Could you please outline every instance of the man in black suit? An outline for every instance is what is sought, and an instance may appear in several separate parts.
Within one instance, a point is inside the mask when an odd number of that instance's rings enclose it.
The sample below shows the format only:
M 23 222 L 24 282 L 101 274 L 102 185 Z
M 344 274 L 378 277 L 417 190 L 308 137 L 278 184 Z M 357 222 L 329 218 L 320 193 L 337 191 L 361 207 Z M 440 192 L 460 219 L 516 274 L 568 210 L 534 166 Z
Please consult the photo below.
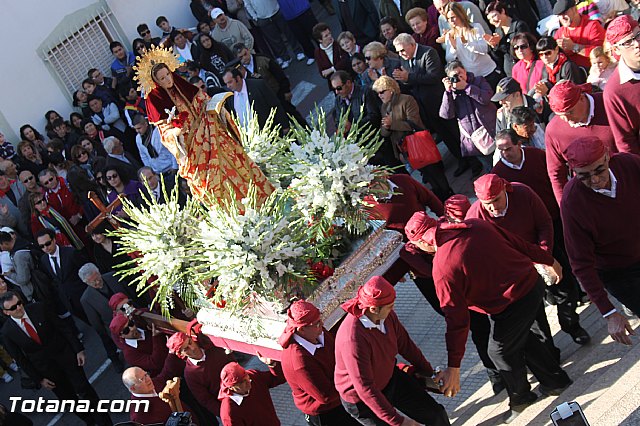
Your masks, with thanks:
M 369 122 L 374 129 L 379 129 L 381 121 L 381 102 L 378 96 L 368 87 L 361 86 L 354 83 L 353 78 L 350 74 L 342 70 L 338 70 L 331 75 L 330 82 L 332 88 L 336 95 L 333 116 L 335 123 L 337 124 L 341 115 L 345 113 L 349 110 L 347 132 L 353 123 L 360 119 L 362 124 Z
M 103 145 L 107 154 L 106 165 L 107 167 L 116 166 L 121 170 L 123 179 L 135 180 L 137 177 L 137 170 L 143 165 L 130 153 L 125 151 L 121 140 L 114 136 L 111 136 L 104 139 Z
M 83 346 L 71 330 L 40 302 L 24 306 L 22 300 L 14 293 L 9 291 L 0 297 L 3 313 L 9 317 L 2 326 L 3 345 L 21 368 L 34 382 L 51 391 L 61 400 L 91 400 L 91 406 L 95 409 L 99 398 L 95 390 L 89 383 L 82 367 L 86 360 Z M 107 414 L 76 413 L 86 424 L 111 425 L 111 420 Z
M 359 45 L 364 45 L 377 40 L 379 36 L 379 13 L 373 0 L 334 0 L 334 8 L 338 11 L 341 27 L 343 31 L 349 31 L 353 33 Z
M 40 259 L 41 269 L 47 273 L 52 280 L 53 285 L 57 290 L 61 300 L 67 310 L 77 317 L 88 323 L 88 318 L 82 306 L 80 299 L 86 288 L 86 286 L 78 276 L 78 272 L 81 266 L 85 264 L 88 260 L 84 253 L 78 251 L 71 247 L 61 247 L 57 245 L 55 237 L 55 232 L 50 229 L 46 228 L 39 231 L 36 235 L 36 239 L 37 243 L 44 253 Z
M 481 170 L 482 166 L 475 157 L 463 158 L 461 154 L 460 141 L 460 134 L 456 119 L 447 120 L 440 118 L 439 113 L 444 87 L 441 80 L 445 77 L 443 65 L 435 49 L 428 46 L 417 44 L 410 35 L 404 33 L 397 36 L 394 40 L 394 46 L 401 58 L 401 69 L 393 71 L 393 78 L 398 81 L 401 86 L 402 91 L 410 94 L 418 101 L 422 120 L 427 125 L 442 139 L 450 152 L 458 161 L 458 166 L 453 175 L 458 177 L 470 167 L 475 171 Z
M 250 117 L 250 112 L 251 105 L 257 116 L 260 127 L 264 126 L 272 108 L 276 109 L 274 122 L 280 124 L 285 132 L 289 129 L 290 125 L 283 108 L 277 97 L 264 81 L 257 79 L 243 79 L 241 72 L 237 68 L 227 69 L 223 76 L 223 80 L 228 89 L 233 91 L 233 106 L 241 125 L 245 125 Z

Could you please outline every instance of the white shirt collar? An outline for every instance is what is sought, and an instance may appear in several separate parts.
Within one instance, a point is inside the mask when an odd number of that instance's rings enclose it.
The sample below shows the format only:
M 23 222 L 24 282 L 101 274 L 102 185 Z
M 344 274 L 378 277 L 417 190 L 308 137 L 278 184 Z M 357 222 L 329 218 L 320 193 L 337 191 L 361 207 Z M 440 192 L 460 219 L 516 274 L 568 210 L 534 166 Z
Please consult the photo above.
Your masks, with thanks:
M 19 318 L 9 317 L 14 320 L 19 327 L 26 333 L 26 329 L 23 324 L 21 320 L 26 319 L 29 324 L 35 329 L 35 326 L 32 321 L 28 316 L 26 312 L 26 310 L 23 316 L 24 317 Z
M 200 363 L 205 361 L 206 359 L 206 354 L 203 350 L 203 354 L 201 359 L 194 359 L 190 357 L 187 357 L 187 358 L 192 364 L 197 366 Z
M 384 334 L 386 334 L 386 329 L 384 325 L 384 320 L 381 320 L 379 324 L 376 324 L 372 321 L 365 315 L 362 315 L 359 319 L 363 326 L 368 329 L 377 329 Z
M 620 84 L 623 84 L 629 81 L 634 80 L 640 80 L 640 73 L 637 73 L 631 70 L 622 58 L 621 59 L 618 64 L 618 70 L 620 78 Z
M 56 257 L 58 258 L 58 261 L 60 261 L 60 246 L 56 244 L 56 249 L 54 253 L 48 256 L 51 257 L 49 258 Z
M 515 170 L 521 170 L 524 164 L 525 160 L 525 153 L 523 148 L 521 146 L 522 158 L 520 164 L 516 165 L 509 162 L 501 155 L 500 154 L 500 159 L 502 163 L 506 165 L 508 167 Z
M 594 100 L 592 96 L 586 93 L 585 94 L 589 102 L 590 107 L 589 110 L 589 114 L 585 123 L 569 123 L 570 126 L 574 128 L 580 127 L 587 126 L 589 125 L 594 115 L 595 111 L 595 107 Z
M 293 335 L 294 340 L 304 348 L 312 355 L 314 355 L 316 350 L 324 347 L 324 334 L 322 333 L 318 338 L 319 344 L 315 344 L 310 342 L 297 334 Z
M 144 330 L 138 328 L 138 330 L 140 333 L 140 338 L 136 339 L 124 339 L 125 343 L 130 346 L 134 348 L 137 348 L 138 346 L 138 341 L 143 340 L 145 340 L 145 334 Z
M 248 396 L 248 394 L 246 395 L 242 395 L 235 393 L 234 393 L 228 397 L 235 402 L 239 407 L 243 401 L 244 398 Z
M 616 198 L 617 182 L 617 180 L 613 173 L 611 169 L 609 167 L 609 171 L 611 183 L 611 189 L 600 189 L 598 190 L 594 189 L 594 191 L 600 194 L 607 196 L 611 198 Z
M 496 218 L 502 217 L 506 216 L 507 212 L 508 212 L 509 202 L 508 192 L 505 192 L 506 200 L 506 204 L 505 208 L 502 212 L 498 214 L 494 214 L 488 211 L 490 216 Z
M 158 397 L 158 396 L 157 392 L 153 391 L 155 392 L 148 394 L 140 394 L 130 391 L 132 395 L 138 398 L 147 398 Z
M 388 201 L 391 199 L 395 192 L 395 190 L 399 188 L 396 184 L 391 181 L 391 180 L 387 179 L 387 183 L 389 184 L 389 190 L 388 194 L 381 195 L 379 196 L 373 196 L 374 199 L 379 202 L 380 201 Z

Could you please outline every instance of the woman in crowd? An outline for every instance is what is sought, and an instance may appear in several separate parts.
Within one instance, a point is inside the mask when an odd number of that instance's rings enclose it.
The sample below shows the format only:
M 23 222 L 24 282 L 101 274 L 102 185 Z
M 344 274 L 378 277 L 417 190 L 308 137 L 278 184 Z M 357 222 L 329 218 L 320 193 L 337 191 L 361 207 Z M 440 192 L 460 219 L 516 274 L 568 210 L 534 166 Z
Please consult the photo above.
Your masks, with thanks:
M 227 46 L 214 40 L 212 37 L 207 34 L 201 34 L 200 41 L 201 52 L 199 60 L 202 67 L 206 70 L 212 72 L 221 80 L 227 63 L 234 59 L 235 59 L 232 53 Z
M 132 45 L 132 52 L 138 57 L 143 55 L 147 48 L 146 44 L 143 39 L 139 38 L 137 38 L 133 40 Z
M 91 237 L 94 243 L 93 252 L 96 264 L 102 274 L 114 271 L 114 266 L 116 266 L 132 259 L 128 256 L 119 252 L 120 246 L 111 238 L 105 234 L 113 229 L 104 222 L 91 231 Z
M 399 30 L 398 23 L 395 18 L 386 16 L 381 19 L 380 24 L 380 28 L 382 39 L 384 42 L 386 48 L 390 51 L 396 53 L 395 46 L 393 45 L 393 41 L 400 32 Z
M 351 65 L 353 72 L 355 75 L 354 82 L 359 85 L 364 87 L 368 86 L 371 82 L 368 76 L 368 68 L 364 54 L 361 52 L 355 54 L 351 59 Z
M 95 218 L 100 212 L 89 198 L 89 192 L 95 192 L 104 205 L 108 205 L 107 198 L 107 191 L 102 189 L 98 183 L 92 179 L 84 169 L 76 166 L 71 168 L 68 172 L 67 177 L 67 182 L 72 192 L 74 200 L 78 205 L 82 207 L 82 215 L 89 222 Z
M 74 166 L 73 162 L 65 159 L 62 153 L 56 153 L 49 156 L 49 169 L 55 172 L 58 176 L 62 178 L 66 181 L 67 179 L 67 174 L 70 168 Z
M 21 140 L 29 141 L 33 143 L 35 147 L 41 150 L 46 150 L 46 145 L 44 136 L 39 133 L 34 127 L 29 124 L 26 124 L 20 127 L 20 132 Z
M 41 151 L 37 149 L 33 142 L 24 140 L 18 144 L 17 149 L 18 162 L 22 170 L 26 169 L 31 171 L 36 177 L 39 172 L 47 168 L 49 163 L 47 151 Z
M 79 140 L 79 145 L 86 150 L 89 154 L 90 160 L 93 161 L 98 157 L 106 158 L 107 154 L 103 147 L 102 143 L 94 143 L 91 137 L 87 135 L 83 135 Z
M 444 61 L 444 52 L 441 44 L 437 40 L 439 36 L 439 29 L 437 25 L 429 25 L 429 16 L 426 9 L 419 7 L 415 7 L 408 11 L 405 17 L 406 21 L 414 32 L 411 35 L 418 44 L 429 46 L 436 50 L 441 60 Z
M 88 95 L 84 89 L 78 89 L 73 93 L 72 98 L 72 105 L 77 108 L 81 109 L 83 118 L 90 117 L 92 113 L 88 105 Z
M 71 148 L 70 152 L 72 160 L 74 164 L 82 169 L 87 173 L 90 178 L 94 179 L 94 171 L 92 167 L 90 154 L 86 149 L 79 145 L 76 145 Z
M 603 47 L 595 47 L 590 53 L 591 68 L 587 80 L 587 82 L 598 88 L 599 90 L 603 91 L 608 80 L 616 69 L 617 65 L 605 51 Z
M 144 188 L 140 182 L 136 180 L 129 180 L 122 174 L 117 166 L 107 166 L 103 172 L 108 185 L 111 190 L 107 196 L 107 202 L 111 203 L 120 195 L 124 196 L 135 205 L 140 205 L 142 201 L 142 191 Z M 119 215 L 123 214 L 121 206 L 113 211 Z
M 45 118 L 46 122 L 45 131 L 48 138 L 51 139 L 57 137 L 57 135 L 53 129 L 52 123 L 57 119 L 62 119 L 62 116 L 54 110 L 50 110 L 45 113 Z
M 84 245 L 79 237 L 73 229 L 70 223 L 58 212 L 53 208 L 49 206 L 43 194 L 37 193 L 30 193 L 29 198 L 31 209 L 31 230 L 34 235 L 40 230 L 45 228 L 52 229 L 56 234 L 56 242 L 62 246 L 72 246 L 78 250 L 82 250 Z
M 536 38 L 530 33 L 520 33 L 513 36 L 511 40 L 511 54 L 518 60 L 512 68 L 512 77 L 520 84 L 523 94 L 533 94 L 535 88 L 535 84 L 541 80 L 543 71 L 545 65 L 539 58 L 536 46 Z
M 312 32 L 314 39 L 318 42 L 318 46 L 315 50 L 314 57 L 319 71 L 322 77 L 326 79 L 329 87 L 331 90 L 330 77 L 336 70 L 344 70 L 350 72 L 350 65 L 347 54 L 341 49 L 337 41 L 334 40 L 329 26 L 322 22 L 315 25 Z
M 70 114 L 69 123 L 73 132 L 77 133 L 78 135 L 82 135 L 84 132 L 82 128 L 82 122 L 84 121 L 85 117 L 83 117 L 81 113 L 74 112 Z
M 446 51 L 446 61 L 450 62 L 456 59 L 462 63 L 465 69 L 477 76 L 483 77 L 494 91 L 503 74 L 499 70 L 495 62 L 488 53 L 489 47 L 484 38 L 485 34 L 484 30 L 480 24 L 471 24 L 468 16 L 464 8 L 457 3 L 451 2 L 446 5 L 444 9 L 444 14 L 451 27 L 442 36 L 437 39 L 438 43 L 445 43 Z
M 410 95 L 402 94 L 398 83 L 392 78 L 388 76 L 381 76 L 374 82 L 372 87 L 382 101 L 381 112 L 382 118 L 381 135 L 389 140 L 393 151 L 390 155 L 394 156 L 396 164 L 408 163 L 406 156 L 402 151 L 401 146 L 404 138 L 416 130 L 423 130 L 425 127 L 420 117 L 418 102 Z M 431 184 L 433 191 L 439 199 L 443 201 L 453 194 L 446 177 L 443 162 L 440 162 L 426 166 L 419 170 L 422 176 L 423 182 Z
M 586 76 L 582 73 L 577 65 L 569 59 L 560 49 L 555 39 L 549 36 L 543 36 L 538 41 L 536 46 L 540 59 L 544 64 L 541 81 L 535 84 L 535 93 L 541 96 L 546 96 L 552 87 L 560 80 L 569 80 L 577 84 L 583 84 L 586 80 Z
M 338 44 L 339 44 L 341 49 L 347 54 L 350 59 L 354 54 L 361 51 L 361 47 L 357 44 L 355 36 L 349 31 L 345 31 L 340 33 L 337 39 Z
M 507 10 L 505 4 L 500 1 L 492 1 L 486 8 L 486 16 L 490 24 L 495 27 L 495 34 L 485 34 L 484 38 L 491 48 L 492 54 L 496 62 L 503 70 L 506 76 L 512 76 L 512 69 L 517 59 L 512 55 L 511 46 L 511 40 L 515 34 L 530 32 L 530 30 L 527 24 L 523 21 L 513 18 L 507 14 Z
M 93 121 L 89 120 L 84 120 L 82 126 L 84 130 L 85 135 L 90 138 L 91 142 L 95 147 L 102 146 L 104 139 L 110 136 L 115 136 L 117 137 L 121 135 L 121 133 L 116 133 L 111 130 L 104 130 L 98 127 Z M 105 154 L 106 157 L 106 151 Z
M 377 80 L 382 75 L 392 76 L 394 70 L 401 67 L 400 61 L 395 54 L 390 54 L 384 45 L 379 42 L 372 42 L 367 44 L 363 50 L 368 67 L 367 75 L 371 83 Z M 390 55 L 396 56 L 395 58 Z

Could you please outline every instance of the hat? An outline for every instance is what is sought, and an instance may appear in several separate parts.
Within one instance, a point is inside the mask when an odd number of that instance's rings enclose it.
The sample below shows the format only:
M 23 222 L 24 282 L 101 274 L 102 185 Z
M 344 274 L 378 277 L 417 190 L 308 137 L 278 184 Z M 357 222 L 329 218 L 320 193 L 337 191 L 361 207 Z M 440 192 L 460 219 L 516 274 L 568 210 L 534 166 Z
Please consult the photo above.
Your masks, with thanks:
M 582 94 L 591 92 L 592 85 L 588 83 L 580 85 L 577 85 L 569 80 L 563 80 L 555 84 L 550 91 L 548 97 L 548 102 L 551 109 L 554 113 L 559 114 L 565 113 L 577 104 Z
M 612 45 L 616 44 L 622 39 L 628 35 L 632 33 L 633 29 L 638 26 L 638 22 L 629 15 L 624 15 L 618 17 L 611 21 L 606 31 L 606 40 Z
M 437 222 L 423 211 L 418 212 L 414 213 L 405 226 L 405 233 L 409 241 L 416 241 L 421 240 L 424 235 L 427 231 L 429 229 L 436 226 Z
M 558 15 L 562 14 L 572 7 L 576 6 L 575 0 L 558 0 L 554 6 L 553 9 L 553 13 L 554 15 Z
M 189 338 L 185 333 L 180 332 L 176 332 L 168 339 L 166 345 L 170 352 L 177 355 L 180 359 L 184 357 L 179 353 L 180 349 L 183 345 Z
M 522 91 L 520 84 L 516 80 L 511 77 L 506 77 L 500 80 L 496 88 L 496 93 L 490 100 L 494 102 L 498 102 L 504 99 L 511 94 Z
M 0 232 L 11 233 L 15 233 L 15 231 L 10 227 L 6 226 L 1 228 L 0 227 Z
M 566 158 L 569 165 L 572 169 L 586 167 L 594 163 L 604 156 L 606 152 L 606 149 L 603 143 L 598 137 L 592 136 L 587 136 L 575 140 L 566 148 L 565 153 Z
M 495 174 L 486 174 L 477 179 L 474 183 L 474 190 L 479 200 L 484 201 L 489 201 L 494 199 L 500 195 L 504 191 L 511 192 L 512 188 L 509 182 Z
M 220 8 L 215 8 L 211 10 L 210 15 L 212 19 L 216 19 L 219 16 L 224 14 L 225 12 Z
M 221 381 L 220 386 L 220 390 L 218 395 L 218 399 L 222 399 L 232 394 L 231 387 L 239 383 L 244 379 L 247 374 L 246 370 L 242 366 L 236 362 L 231 362 L 223 366 L 225 367 L 221 370 L 220 377 Z
M 375 276 L 370 279 L 362 286 L 358 290 L 356 297 L 342 304 L 341 307 L 347 312 L 357 317 L 361 317 L 369 307 L 378 307 L 387 305 L 394 302 L 396 295 L 394 287 L 384 278 L 380 276 Z
M 302 327 L 310 325 L 316 322 L 320 319 L 320 310 L 312 304 L 303 300 L 298 300 L 293 303 L 288 310 L 287 314 L 288 316 L 285 329 L 278 341 L 281 346 L 286 349 L 289 345 L 291 338 L 298 327 Z
M 117 293 L 115 293 L 109 300 L 108 304 L 112 311 L 116 311 L 117 307 L 117 305 L 129 299 L 129 297 L 125 294 L 121 292 Z
M 122 314 L 118 314 L 113 317 L 109 326 L 111 332 L 114 337 L 118 337 L 123 329 L 130 321 L 128 317 Z
M 470 209 L 471 205 L 469 198 L 462 194 L 455 194 L 447 199 L 444 204 L 445 216 L 448 218 L 455 219 L 460 221 L 464 220 L 467 212 Z

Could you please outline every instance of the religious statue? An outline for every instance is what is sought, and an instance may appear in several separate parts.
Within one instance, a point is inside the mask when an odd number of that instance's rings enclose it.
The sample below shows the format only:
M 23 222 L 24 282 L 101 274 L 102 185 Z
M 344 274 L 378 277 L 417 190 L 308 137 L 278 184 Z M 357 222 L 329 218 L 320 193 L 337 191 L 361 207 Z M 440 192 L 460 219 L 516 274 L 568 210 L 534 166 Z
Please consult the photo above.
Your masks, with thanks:
M 264 201 L 274 189 L 261 170 L 245 152 L 240 142 L 238 129 L 221 102 L 217 106 L 212 106 L 208 95 L 186 81 L 174 71 L 179 65 L 177 57 L 168 49 L 153 47 L 146 52 L 135 68 L 137 72 L 136 79 L 145 94 L 147 113 L 150 122 L 159 128 L 162 142 L 176 158 L 179 166 L 178 174 L 186 179 L 193 195 L 207 204 L 212 201 L 207 198 L 207 194 L 213 195 L 218 202 L 225 200 L 232 201 L 231 193 L 237 201 L 246 197 L 251 183 L 255 186 L 258 202 Z

